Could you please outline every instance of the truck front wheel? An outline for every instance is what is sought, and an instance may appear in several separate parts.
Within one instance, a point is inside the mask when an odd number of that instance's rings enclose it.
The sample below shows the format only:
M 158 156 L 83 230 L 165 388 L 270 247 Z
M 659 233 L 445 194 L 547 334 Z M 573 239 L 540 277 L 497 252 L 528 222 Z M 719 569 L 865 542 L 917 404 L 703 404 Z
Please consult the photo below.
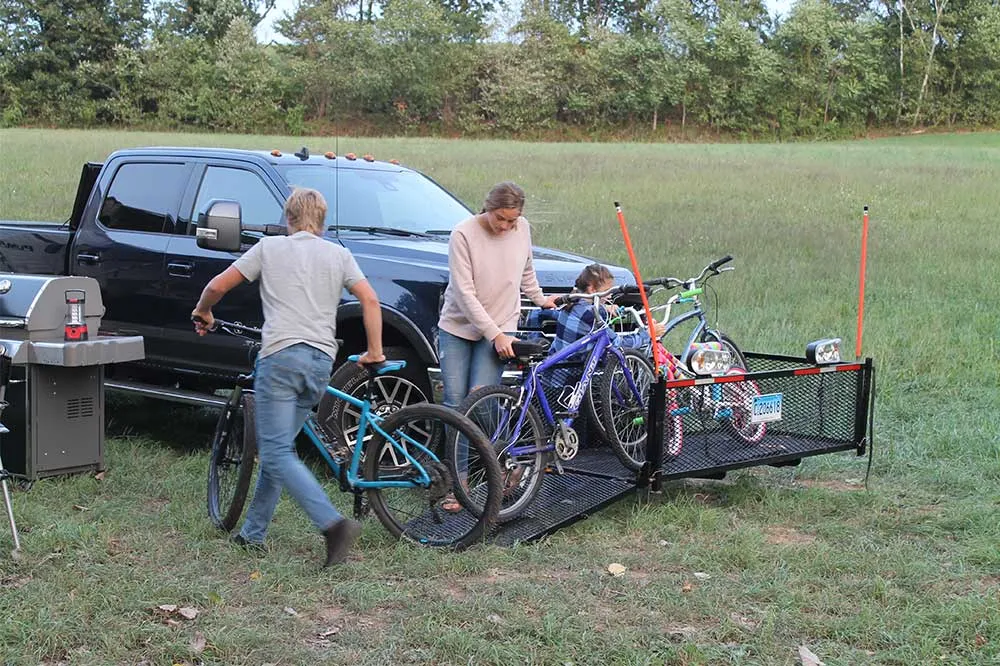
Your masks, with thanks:
M 402 347 L 388 347 L 383 351 L 387 360 L 406 360 L 406 367 L 399 371 L 385 374 L 372 380 L 371 393 L 371 408 L 374 413 L 384 418 L 394 413 L 406 405 L 432 401 L 432 394 L 426 366 L 414 352 Z M 323 429 L 325 435 L 339 446 L 352 446 L 356 444 L 360 417 L 360 409 L 328 393 L 319 401 L 317 422 Z M 360 399 L 365 397 L 365 383 L 368 379 L 368 373 L 355 363 L 348 361 L 340 365 L 331 377 L 330 386 Z M 373 435 L 370 430 L 366 435 L 364 442 Z

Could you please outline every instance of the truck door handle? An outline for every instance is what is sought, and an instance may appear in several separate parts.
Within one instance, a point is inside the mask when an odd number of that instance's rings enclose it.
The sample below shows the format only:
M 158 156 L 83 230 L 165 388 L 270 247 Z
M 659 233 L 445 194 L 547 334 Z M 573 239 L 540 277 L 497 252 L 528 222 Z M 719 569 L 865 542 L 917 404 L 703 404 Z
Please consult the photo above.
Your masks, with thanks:
M 168 275 L 176 277 L 183 277 L 187 278 L 192 276 L 193 268 L 193 264 L 189 262 L 169 262 L 167 265 L 167 269 Z
M 99 254 L 89 253 L 85 252 L 81 252 L 77 254 L 77 259 L 78 263 L 88 265 L 95 265 L 101 263 L 101 258 Z

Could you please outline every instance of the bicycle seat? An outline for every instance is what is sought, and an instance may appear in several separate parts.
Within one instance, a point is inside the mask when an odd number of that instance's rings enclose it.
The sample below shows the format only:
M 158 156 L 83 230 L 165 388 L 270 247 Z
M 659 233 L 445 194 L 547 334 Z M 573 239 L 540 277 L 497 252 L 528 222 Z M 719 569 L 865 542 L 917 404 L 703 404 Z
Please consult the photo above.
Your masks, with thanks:
M 406 361 L 400 360 L 386 360 L 378 363 L 364 364 L 364 367 L 371 376 L 378 376 L 398 371 L 406 367 Z M 360 359 L 360 355 L 350 355 L 347 360 L 355 363 Z
M 512 343 L 512 348 L 515 356 L 518 360 L 525 361 L 541 357 L 547 356 L 550 348 L 550 342 L 546 339 L 540 339 L 536 340 L 520 340 Z

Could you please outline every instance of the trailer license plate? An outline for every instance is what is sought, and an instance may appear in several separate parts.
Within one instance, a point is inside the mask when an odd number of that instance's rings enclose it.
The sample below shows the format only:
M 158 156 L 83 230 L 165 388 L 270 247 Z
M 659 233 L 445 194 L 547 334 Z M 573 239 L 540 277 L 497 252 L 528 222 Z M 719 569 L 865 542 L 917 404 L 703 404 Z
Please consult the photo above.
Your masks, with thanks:
M 774 394 L 760 395 L 754 397 L 752 406 L 751 417 L 751 422 L 758 423 L 777 421 L 782 418 L 782 394 L 778 393 Z

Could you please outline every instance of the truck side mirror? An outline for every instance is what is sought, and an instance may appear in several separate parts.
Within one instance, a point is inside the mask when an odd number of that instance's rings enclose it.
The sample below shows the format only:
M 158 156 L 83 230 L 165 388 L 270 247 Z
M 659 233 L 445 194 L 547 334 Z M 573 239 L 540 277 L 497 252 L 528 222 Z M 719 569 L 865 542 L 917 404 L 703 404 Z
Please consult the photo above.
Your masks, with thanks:
M 198 226 L 196 230 L 196 242 L 199 247 L 221 251 L 236 252 L 241 249 L 241 208 L 239 202 L 228 200 L 212 200 L 209 205 L 206 213 L 199 216 Z

